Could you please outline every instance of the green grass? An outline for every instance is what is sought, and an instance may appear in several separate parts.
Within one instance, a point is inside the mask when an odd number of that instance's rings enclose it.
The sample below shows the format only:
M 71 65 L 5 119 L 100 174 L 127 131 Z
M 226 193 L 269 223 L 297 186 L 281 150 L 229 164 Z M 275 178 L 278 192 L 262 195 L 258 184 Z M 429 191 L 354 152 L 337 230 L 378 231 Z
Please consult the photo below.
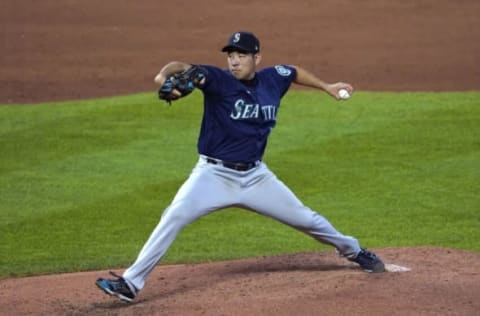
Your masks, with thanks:
M 124 267 L 132 262 L 177 190 L 186 178 L 197 160 L 196 143 L 201 117 L 201 95 L 197 92 L 179 101 L 170 107 L 158 102 L 151 93 L 105 99 L 35 105 L 0 106 L 0 276 L 33 274 Z M 337 102 L 323 94 L 309 91 L 291 91 L 285 98 L 265 156 L 265 161 L 304 203 L 324 215 L 343 233 L 357 236 L 366 247 L 430 245 L 480 251 L 480 93 L 357 93 L 348 102 Z M 171 247 L 163 263 L 199 262 L 332 248 L 321 245 L 304 235 L 269 219 L 238 209 L 232 209 L 207 216 L 187 227 Z

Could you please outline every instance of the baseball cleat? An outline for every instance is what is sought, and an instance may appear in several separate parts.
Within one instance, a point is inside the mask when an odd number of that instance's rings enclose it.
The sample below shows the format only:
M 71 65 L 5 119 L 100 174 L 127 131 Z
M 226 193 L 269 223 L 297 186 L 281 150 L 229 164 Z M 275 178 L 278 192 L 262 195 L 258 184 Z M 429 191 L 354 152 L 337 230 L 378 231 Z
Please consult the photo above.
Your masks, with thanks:
M 96 280 L 96 285 L 107 294 L 112 296 L 116 296 L 118 298 L 123 302 L 128 303 L 132 302 L 136 296 L 136 290 L 129 286 L 123 277 L 120 276 L 113 272 L 109 272 L 117 279 L 108 279 L 100 278 Z
M 381 259 L 377 255 L 372 252 L 368 251 L 365 249 L 361 249 L 361 251 L 353 258 L 348 258 L 348 260 L 355 262 L 360 265 L 360 266 L 364 271 L 372 273 L 380 273 L 385 272 L 385 268 L 384 264 Z

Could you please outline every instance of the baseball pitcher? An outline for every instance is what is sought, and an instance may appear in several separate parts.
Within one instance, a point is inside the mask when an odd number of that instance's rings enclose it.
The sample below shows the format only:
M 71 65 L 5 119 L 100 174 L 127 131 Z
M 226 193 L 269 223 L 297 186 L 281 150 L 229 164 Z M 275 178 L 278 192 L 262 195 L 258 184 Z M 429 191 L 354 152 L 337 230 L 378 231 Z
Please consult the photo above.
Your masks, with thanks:
M 180 62 L 171 62 L 164 66 L 154 79 L 159 86 L 159 98 L 170 103 L 189 94 L 197 87 L 203 94 L 203 116 L 198 139 L 198 161 L 187 179 L 163 213 L 160 221 L 143 247 L 134 263 L 121 276 L 113 273 L 113 279 L 99 278 L 96 283 L 101 290 L 126 302 L 131 302 L 144 287 L 149 274 L 161 259 L 182 229 L 199 218 L 217 210 L 232 207 L 240 207 L 274 219 L 298 230 L 323 243 L 333 246 L 341 256 L 358 264 L 365 271 L 378 273 L 384 271 L 384 264 L 378 256 L 360 246 L 356 238 L 344 235 L 335 229 L 327 219 L 303 204 L 287 186 L 273 173 L 262 159 L 269 135 L 276 124 L 282 98 L 293 83 L 319 89 L 340 100 L 339 90 L 346 90 L 350 96 L 354 88 L 349 84 L 341 82 L 329 84 L 299 66 L 285 65 L 256 69 L 261 62 L 260 43 L 255 34 L 248 32 L 236 32 L 229 37 L 227 44 L 222 50 L 226 55 L 228 69 L 222 69 L 209 65 L 196 65 Z

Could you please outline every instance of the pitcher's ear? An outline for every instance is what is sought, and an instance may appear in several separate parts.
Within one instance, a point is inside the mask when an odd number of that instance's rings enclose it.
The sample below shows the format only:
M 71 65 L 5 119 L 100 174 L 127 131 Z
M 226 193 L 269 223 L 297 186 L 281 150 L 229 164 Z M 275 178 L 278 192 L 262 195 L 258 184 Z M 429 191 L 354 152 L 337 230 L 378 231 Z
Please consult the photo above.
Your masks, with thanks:
M 262 56 L 258 53 L 254 55 L 255 60 L 255 64 L 258 65 L 260 62 L 262 58 Z

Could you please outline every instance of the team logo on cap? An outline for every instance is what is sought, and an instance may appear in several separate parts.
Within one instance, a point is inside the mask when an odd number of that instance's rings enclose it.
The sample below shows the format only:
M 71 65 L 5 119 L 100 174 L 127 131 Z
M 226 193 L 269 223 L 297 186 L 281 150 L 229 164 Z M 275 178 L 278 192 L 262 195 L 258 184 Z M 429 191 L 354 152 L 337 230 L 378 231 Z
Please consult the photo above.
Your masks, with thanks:
M 291 74 L 291 70 L 282 65 L 278 65 L 276 66 L 275 67 L 275 68 L 278 74 L 282 76 L 289 76 Z
M 238 33 L 235 33 L 234 36 L 233 42 L 236 43 L 240 41 L 240 35 L 242 34 Z

